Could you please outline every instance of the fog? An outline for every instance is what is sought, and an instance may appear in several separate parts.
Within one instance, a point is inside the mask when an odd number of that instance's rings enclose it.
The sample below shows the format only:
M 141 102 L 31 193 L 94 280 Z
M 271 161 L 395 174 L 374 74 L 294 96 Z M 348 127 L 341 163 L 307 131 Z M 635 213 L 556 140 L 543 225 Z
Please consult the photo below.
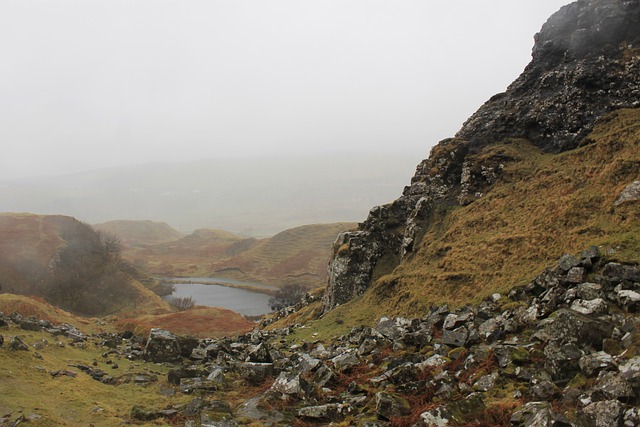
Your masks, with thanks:
M 348 151 L 397 152 L 415 156 L 416 165 L 440 139 L 453 135 L 469 115 L 493 94 L 503 91 L 528 63 L 534 36 L 546 19 L 568 0 L 518 0 L 436 2 L 420 0 L 272 0 L 0 0 L 0 180 L 46 175 L 57 175 L 112 166 L 225 157 L 305 155 Z

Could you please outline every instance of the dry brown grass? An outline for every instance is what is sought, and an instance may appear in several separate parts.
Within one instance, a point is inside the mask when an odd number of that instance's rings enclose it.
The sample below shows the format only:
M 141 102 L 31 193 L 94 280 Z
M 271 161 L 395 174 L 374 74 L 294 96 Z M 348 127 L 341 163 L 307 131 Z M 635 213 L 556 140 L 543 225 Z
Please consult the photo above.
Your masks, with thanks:
M 217 337 L 238 335 L 249 332 L 255 327 L 254 323 L 249 321 L 237 313 L 230 310 L 218 308 L 198 306 L 190 310 L 174 313 L 155 315 L 147 315 L 123 318 L 114 323 L 119 330 L 131 330 L 136 333 L 145 334 L 152 328 L 159 328 L 171 331 L 177 334 L 190 335 L 197 337 Z
M 640 210 L 637 202 L 614 206 L 615 200 L 626 185 L 640 178 L 640 109 L 616 111 L 601 121 L 590 136 L 589 145 L 561 154 L 544 154 L 525 140 L 514 140 L 495 145 L 476 155 L 478 161 L 499 153 L 514 160 L 505 163 L 502 177 L 479 199 L 463 207 L 436 209 L 424 237 L 415 254 L 399 266 L 390 274 L 379 279 L 361 299 L 337 308 L 335 315 L 346 319 L 366 318 L 370 324 L 383 315 L 423 316 L 431 306 L 446 303 L 453 307 L 476 302 L 495 292 L 503 293 L 513 286 L 527 283 L 545 267 L 552 266 L 563 253 L 575 253 L 592 245 L 615 250 L 615 257 L 637 260 L 640 256 Z

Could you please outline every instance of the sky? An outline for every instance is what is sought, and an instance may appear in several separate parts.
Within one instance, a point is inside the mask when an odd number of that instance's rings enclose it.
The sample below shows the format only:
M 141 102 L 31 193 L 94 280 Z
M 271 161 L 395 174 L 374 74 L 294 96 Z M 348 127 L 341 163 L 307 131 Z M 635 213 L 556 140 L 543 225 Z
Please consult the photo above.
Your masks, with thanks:
M 411 0 L 0 0 L 0 180 L 62 174 L 114 166 L 223 157 L 308 155 L 368 151 L 416 153 L 416 165 L 440 139 L 453 136 L 467 118 L 493 94 L 504 91 L 529 62 L 534 35 L 549 16 L 569 0 L 458 0 L 454 2 Z

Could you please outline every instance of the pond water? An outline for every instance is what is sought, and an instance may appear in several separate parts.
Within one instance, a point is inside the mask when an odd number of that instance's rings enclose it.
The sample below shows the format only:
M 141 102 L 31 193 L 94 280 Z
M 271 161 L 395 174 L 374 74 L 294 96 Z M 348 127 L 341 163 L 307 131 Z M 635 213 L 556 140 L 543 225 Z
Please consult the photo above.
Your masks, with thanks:
M 176 291 L 169 296 L 164 298 L 168 300 L 174 297 L 192 297 L 197 305 L 226 308 L 237 312 L 244 315 L 255 316 L 265 314 L 270 312 L 269 301 L 270 296 L 262 293 L 254 292 L 243 289 L 229 287 L 213 284 L 189 283 L 184 283 L 174 282 Z M 208 279 L 213 283 L 227 282 L 227 279 L 216 280 Z M 192 278 L 185 279 L 186 282 L 197 281 Z

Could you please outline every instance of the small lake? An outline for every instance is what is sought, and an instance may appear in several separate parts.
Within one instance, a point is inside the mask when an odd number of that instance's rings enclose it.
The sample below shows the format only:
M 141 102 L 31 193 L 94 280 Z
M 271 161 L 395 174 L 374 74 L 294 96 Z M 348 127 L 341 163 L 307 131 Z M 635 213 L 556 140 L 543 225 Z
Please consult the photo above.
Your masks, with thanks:
M 177 279 L 173 279 L 176 291 L 169 296 L 165 297 L 168 301 L 173 297 L 192 297 L 196 304 L 205 306 L 226 308 L 247 316 L 257 316 L 271 312 L 269 304 L 270 295 L 262 293 L 254 292 L 243 289 L 229 287 L 213 284 L 189 283 L 179 283 Z M 206 279 L 212 283 L 231 282 L 226 279 Z M 200 278 L 186 278 L 184 282 L 195 281 L 204 281 Z

